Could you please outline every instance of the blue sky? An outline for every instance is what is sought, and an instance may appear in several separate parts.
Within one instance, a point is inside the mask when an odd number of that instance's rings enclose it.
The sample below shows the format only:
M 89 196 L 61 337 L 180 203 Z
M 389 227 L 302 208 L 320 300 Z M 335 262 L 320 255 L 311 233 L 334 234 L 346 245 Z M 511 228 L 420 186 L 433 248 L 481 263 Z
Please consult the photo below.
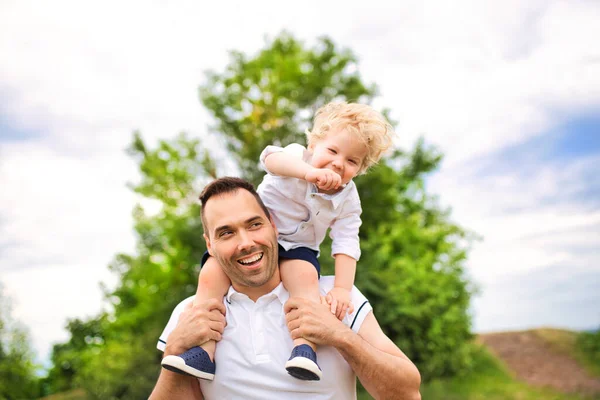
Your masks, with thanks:
M 545 326 L 556 326 L 577 329 L 597 328 L 599 322 L 600 280 L 598 265 L 600 258 L 600 220 L 579 224 L 552 223 L 553 214 L 565 220 L 572 214 L 597 215 L 600 208 L 600 180 L 598 173 L 600 162 L 600 114 L 586 113 L 564 122 L 549 130 L 541 132 L 527 140 L 469 160 L 457 168 L 463 180 L 483 191 L 490 190 L 490 195 L 480 195 L 480 199 L 489 205 L 480 216 L 510 220 L 522 214 L 527 222 L 527 215 L 532 215 L 531 224 L 535 224 L 537 213 L 551 212 L 543 228 L 538 230 L 530 227 L 520 234 L 521 224 L 515 224 L 512 240 L 507 243 L 506 250 L 518 254 L 527 250 L 540 248 L 545 256 L 561 254 L 557 260 L 549 260 L 533 267 L 515 257 L 511 262 L 522 264 L 512 272 L 489 274 L 481 273 L 480 269 L 485 267 L 485 253 L 478 264 L 470 263 L 470 271 L 481 285 L 483 293 L 474 300 L 475 328 L 480 331 L 488 331 Z M 495 188 L 497 181 L 504 190 Z M 461 204 L 448 204 L 461 208 Z M 487 238 L 483 231 L 483 243 Z M 513 229 L 508 223 L 506 229 Z
M 473 302 L 474 328 L 479 331 L 518 329 L 546 325 L 579 329 L 599 326 L 600 228 L 600 51 L 595 38 L 600 37 L 600 26 L 596 21 L 600 5 L 593 1 L 460 2 L 406 1 L 399 4 L 383 1 L 343 3 L 311 1 L 291 14 L 284 3 L 271 1 L 203 4 L 184 0 L 171 2 L 111 1 L 95 4 L 58 0 L 47 5 L 25 0 L 1 3 L 0 13 L 0 189 L 0 281 L 13 303 L 13 316 L 29 327 L 38 357 L 46 359 L 52 343 L 66 339 L 66 318 L 92 316 L 105 307 L 98 283 L 115 284 L 107 266 L 117 252 L 132 252 L 135 244 L 130 213 L 136 201 L 151 210 L 154 205 L 129 192 L 125 183 L 137 180 L 136 164 L 123 152 L 136 129 L 151 143 L 186 130 L 191 136 L 207 137 L 211 119 L 198 100 L 197 90 L 207 69 L 223 70 L 231 48 L 251 54 L 263 46 L 265 35 L 272 36 L 286 29 L 310 45 L 320 35 L 329 35 L 335 42 L 356 52 L 364 81 L 378 83 L 381 95 L 373 106 L 390 108 L 392 118 L 398 121 L 398 147 L 409 148 L 421 136 L 446 154 L 442 168 L 428 179 L 428 186 L 459 224 L 480 234 L 467 263 L 467 273 L 482 289 Z M 225 166 L 221 173 L 235 172 Z

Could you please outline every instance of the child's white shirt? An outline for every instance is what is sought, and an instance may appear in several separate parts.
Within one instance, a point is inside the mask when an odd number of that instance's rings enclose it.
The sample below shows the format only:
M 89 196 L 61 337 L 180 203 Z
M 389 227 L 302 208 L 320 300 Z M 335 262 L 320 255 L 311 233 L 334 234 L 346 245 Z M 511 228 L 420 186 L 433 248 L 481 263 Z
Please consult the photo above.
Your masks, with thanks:
M 319 193 L 316 185 L 301 179 L 278 176 L 271 173 L 263 162 L 268 155 L 277 152 L 284 152 L 291 157 L 300 158 L 306 162 L 310 162 L 310 152 L 303 146 L 299 144 L 290 144 L 284 148 L 276 146 L 267 146 L 260 155 L 260 165 L 267 173 L 257 190 L 262 200 L 271 213 L 279 234 L 278 239 L 279 244 L 286 250 L 301 247 L 307 247 L 318 252 L 320 245 L 324 239 L 328 229 L 331 228 L 330 235 L 333 241 L 332 248 L 332 256 L 336 254 L 345 254 L 358 261 L 360 257 L 359 228 L 362 222 L 360 216 L 362 210 L 358 193 L 355 185 L 352 180 L 340 191 L 332 195 Z

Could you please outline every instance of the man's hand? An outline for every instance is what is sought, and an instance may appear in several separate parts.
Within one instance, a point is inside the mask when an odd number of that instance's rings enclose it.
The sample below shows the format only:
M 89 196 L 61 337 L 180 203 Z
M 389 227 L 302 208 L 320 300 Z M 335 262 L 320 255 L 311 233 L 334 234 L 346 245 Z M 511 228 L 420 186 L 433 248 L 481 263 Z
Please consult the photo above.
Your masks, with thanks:
M 164 355 L 179 354 L 195 346 L 199 346 L 204 343 L 210 340 L 220 341 L 226 324 L 225 315 L 226 310 L 224 304 L 216 299 L 210 299 L 199 304 L 189 303 L 181 314 L 176 327 L 168 337 Z
M 298 297 L 288 299 L 284 307 L 288 329 L 290 331 L 292 339 L 303 338 L 318 345 L 334 345 L 335 341 L 340 339 L 342 334 L 351 332 L 349 328 L 337 319 L 330 311 L 323 296 L 320 304 Z
M 351 296 L 350 294 L 350 290 L 340 287 L 335 287 L 327 294 L 326 299 L 328 305 L 329 305 L 331 313 L 335 315 L 339 320 L 343 320 L 347 313 L 350 314 L 354 311 L 354 306 L 350 300 Z
M 319 189 L 327 191 L 337 189 L 341 184 L 341 179 L 340 175 L 331 170 L 324 168 L 318 169 L 314 168 L 307 172 L 304 179 L 308 182 L 316 184 Z

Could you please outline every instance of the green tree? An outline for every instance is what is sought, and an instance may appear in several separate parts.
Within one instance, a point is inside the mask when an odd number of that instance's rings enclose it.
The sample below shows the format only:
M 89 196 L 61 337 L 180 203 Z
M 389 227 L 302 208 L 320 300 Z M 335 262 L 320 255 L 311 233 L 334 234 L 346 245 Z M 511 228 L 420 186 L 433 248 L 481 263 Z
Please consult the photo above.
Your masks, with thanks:
M 425 177 L 439 166 L 443 156 L 420 140 L 410 152 L 398 151 L 366 175 L 356 179 L 363 206 L 363 223 L 360 234 L 363 254 L 358 266 L 356 284 L 369 298 L 385 331 L 417 364 L 425 378 L 456 374 L 470 364 L 470 319 L 468 308 L 473 289 L 464 276 L 463 265 L 466 258 L 466 245 L 473 237 L 450 220 L 450 213 L 438 206 L 435 198 L 426 193 Z M 222 74 L 210 72 L 208 83 L 200 88 L 201 100 L 217 121 L 213 129 L 222 135 L 228 148 L 240 164 L 244 177 L 258 185 L 264 173 L 256 166 L 259 154 L 266 145 L 273 143 L 284 145 L 294 142 L 305 143 L 305 133 L 317 108 L 334 99 L 371 103 L 377 94 L 377 86 L 364 84 L 358 72 L 357 59 L 349 49 L 337 49 L 331 40 L 322 37 L 314 47 L 309 49 L 288 34 L 281 34 L 255 56 L 249 57 L 233 51 L 230 63 Z M 329 257 L 331 244 L 328 239 L 321 248 L 321 261 L 324 273 L 333 273 L 333 260 Z
M 66 371 L 55 371 L 70 385 L 83 387 L 94 399 L 138 399 L 148 395 L 158 375 L 160 354 L 155 349 L 156 341 L 175 303 L 195 292 L 199 261 L 205 249 L 196 197 L 205 183 L 226 170 L 209 156 L 209 150 L 214 151 L 217 141 L 204 144 L 183 134 L 171 141 L 161 141 L 151 150 L 137 132 L 129 151 L 140 165 L 141 181 L 130 187 L 142 196 L 160 205 L 158 213 L 149 214 L 139 205 L 134 210 L 137 246 L 135 255 L 119 254 L 110 268 L 120 277 L 117 289 L 105 293 L 113 311 L 97 318 L 99 330 L 95 333 L 76 332 L 75 325 L 70 326 L 72 338 L 64 347 L 55 347 L 56 362 L 63 360 L 75 367 L 72 377 Z M 410 152 L 399 151 L 357 181 L 364 209 L 361 236 L 363 256 L 359 264 L 356 284 L 370 299 L 385 331 L 417 364 L 425 378 L 455 374 L 469 363 L 470 318 L 467 312 L 471 289 L 462 271 L 468 236 L 462 228 L 450 221 L 449 211 L 440 209 L 425 189 L 425 176 L 439 166 L 441 155 L 421 142 Z M 329 38 L 320 38 L 312 48 L 285 33 L 267 42 L 263 50 L 252 56 L 231 51 L 231 60 L 223 73 L 207 72 L 207 82 L 199 89 L 201 101 L 214 117 L 213 132 L 222 142 L 244 176 L 257 185 L 262 175 L 257 166 L 259 153 L 268 144 L 304 143 L 304 134 L 317 108 L 334 99 L 371 103 L 377 93 L 377 86 L 364 84 L 359 74 L 357 59 L 350 50 L 337 48 Z M 328 242 L 323 245 L 321 261 L 325 272 L 333 272 Z M 78 347 L 87 336 L 93 342 L 82 349 Z M 79 364 L 70 363 L 74 354 L 79 354 Z
M 67 343 L 54 344 L 51 359 L 53 366 L 46 377 L 42 381 L 44 395 L 68 390 L 80 386 L 76 380 L 77 375 L 81 372 L 84 365 L 84 353 L 97 351 L 96 349 L 104 343 L 104 335 L 103 331 L 106 321 L 106 315 L 105 315 L 85 321 L 78 319 L 70 320 L 67 325 L 67 329 L 70 334 L 70 339 Z
M 39 380 L 35 374 L 37 367 L 33 361 L 33 354 L 30 348 L 28 336 L 25 329 L 12 319 L 8 300 L 3 296 L 2 287 L 0 284 L 0 399 L 12 400 L 13 399 L 31 399 L 40 396 L 40 387 Z
M 230 154 L 238 163 L 245 178 L 257 185 L 264 174 L 258 167 L 258 158 L 262 150 L 269 144 L 285 145 L 295 142 L 304 142 L 304 131 L 309 127 L 314 113 L 318 108 L 334 99 L 348 99 L 356 101 L 369 101 L 376 93 L 375 85 L 368 86 L 363 83 L 357 70 L 357 59 L 349 49 L 338 49 L 328 37 L 321 38 L 315 46 L 307 49 L 304 44 L 284 32 L 272 41 L 255 56 L 249 57 L 238 51 L 230 52 L 230 62 L 223 73 L 207 72 L 207 83 L 200 88 L 200 97 L 202 102 L 215 118 L 213 129 L 225 142 Z

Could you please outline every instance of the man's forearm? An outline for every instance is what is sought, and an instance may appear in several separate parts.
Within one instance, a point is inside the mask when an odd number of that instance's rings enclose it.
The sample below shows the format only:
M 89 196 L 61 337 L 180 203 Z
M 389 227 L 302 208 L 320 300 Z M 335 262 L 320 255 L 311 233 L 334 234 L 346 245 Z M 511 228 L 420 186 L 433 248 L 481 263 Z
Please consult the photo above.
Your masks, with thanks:
M 354 371 L 367 391 L 376 399 L 390 399 L 417 400 L 421 398 L 419 393 L 420 379 L 420 374 L 412 362 L 406 358 L 388 353 L 377 348 L 366 341 L 360 336 L 349 330 L 339 337 L 339 341 L 335 346 Z
M 162 369 L 159 378 L 155 387 L 148 400 L 166 400 L 177 399 L 204 400 L 197 379 L 189 376 L 185 376 L 169 371 Z

